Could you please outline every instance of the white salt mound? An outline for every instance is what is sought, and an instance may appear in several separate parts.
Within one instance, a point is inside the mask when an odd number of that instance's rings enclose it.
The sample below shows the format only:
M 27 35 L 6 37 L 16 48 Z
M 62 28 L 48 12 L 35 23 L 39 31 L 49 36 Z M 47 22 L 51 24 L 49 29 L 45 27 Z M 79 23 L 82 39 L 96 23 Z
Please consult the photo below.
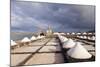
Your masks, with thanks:
M 85 31 L 83 34 L 87 34 Z
M 31 40 L 27 37 L 25 37 L 20 41 L 23 42 L 29 42 Z
M 36 38 L 37 37 L 33 36 L 32 35 L 31 40 L 36 40 Z
M 90 39 L 95 40 L 95 36 L 91 36 L 93 37 Z
M 74 31 L 73 33 L 72 31 L 72 35 L 75 35 Z
M 68 51 L 67 53 L 70 57 L 78 59 L 88 59 L 92 57 L 92 55 L 80 44 L 82 43 L 77 42 L 75 46 Z
M 40 39 L 46 37 L 44 36 L 39 36 L 41 35 L 37 36 L 37 39 Z
M 37 36 L 37 39 L 40 39 L 41 37 L 42 36 Z
M 70 35 L 70 33 L 67 33 L 67 35 Z
M 60 36 L 61 43 L 62 42 L 64 42 L 68 40 L 66 37 L 62 36 Z
M 59 33 L 62 35 L 67 35 L 64 33 Z
M 91 35 L 93 33 L 87 33 Z
M 86 37 L 90 40 L 92 38 L 90 37 Z
M 76 36 L 79 37 L 81 36 Z
M 85 39 L 87 39 L 87 36 L 82 37 Z
M 52 34 L 56 35 L 60 35 L 59 34 L 58 32 L 56 32 Z
M 80 38 L 85 38 L 82 36 L 80 36 Z
M 82 33 L 77 33 L 79 35 Z
M 44 38 L 46 36 L 41 36 L 41 38 Z
M 57 34 L 60 39 L 61 37 L 61 35 L 59 34 Z
M 11 40 L 11 46 L 13 46 L 17 44 L 15 41 Z
M 75 46 L 75 42 L 71 39 L 67 39 L 69 40 L 67 41 L 63 44 L 63 48 L 71 48 Z

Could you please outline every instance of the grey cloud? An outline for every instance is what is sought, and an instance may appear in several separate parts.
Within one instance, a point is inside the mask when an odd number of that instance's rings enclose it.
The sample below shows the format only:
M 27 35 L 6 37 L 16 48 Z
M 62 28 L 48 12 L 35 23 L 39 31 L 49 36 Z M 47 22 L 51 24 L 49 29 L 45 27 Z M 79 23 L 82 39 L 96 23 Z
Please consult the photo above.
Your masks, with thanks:
M 15 29 L 20 30 L 31 31 L 35 31 L 35 30 L 40 28 L 43 29 L 47 29 L 48 25 L 52 26 L 55 31 L 65 31 L 63 32 L 71 31 L 69 32 L 74 31 L 83 31 L 94 30 L 95 28 L 95 6 L 87 5 L 89 6 L 81 5 L 72 5 L 66 4 L 68 5 L 62 4 L 44 3 L 28 2 L 22 2 L 16 1 L 18 2 L 12 2 L 11 5 L 12 6 L 11 9 L 11 15 L 13 19 L 11 21 L 12 25 L 11 25 L 13 30 L 15 26 Z M 22 27 L 25 26 L 25 28 Z M 30 18 L 32 19 L 27 19 Z M 15 20 L 14 18 L 15 16 Z

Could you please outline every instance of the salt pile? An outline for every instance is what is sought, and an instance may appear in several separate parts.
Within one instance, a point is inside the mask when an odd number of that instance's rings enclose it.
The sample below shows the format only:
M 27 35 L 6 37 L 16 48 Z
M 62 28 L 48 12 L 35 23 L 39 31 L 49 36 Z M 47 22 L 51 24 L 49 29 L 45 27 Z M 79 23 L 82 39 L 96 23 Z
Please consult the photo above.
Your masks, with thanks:
M 82 37 L 85 39 L 87 39 L 87 36 Z
M 67 35 L 70 35 L 70 33 L 67 33 Z
M 39 36 L 41 35 L 37 36 L 37 38 L 35 39 L 40 39 L 46 37 L 44 36 Z
M 91 40 L 95 40 L 95 36 L 92 36 Z
M 41 38 L 40 34 L 38 37 L 37 35 L 37 39 L 41 39 Z
M 64 33 L 59 33 L 62 35 L 67 35 Z
M 79 35 L 82 33 L 77 33 Z
M 92 38 L 88 36 L 87 39 L 91 40 L 90 39 Z
M 75 46 L 68 51 L 67 53 L 70 57 L 78 59 L 88 59 L 92 57 L 92 55 L 82 46 L 80 42 L 77 42 Z
M 33 36 L 32 35 L 31 40 L 36 40 L 36 38 L 37 37 Z
M 41 36 L 41 38 L 44 38 L 46 36 Z
M 62 43 L 67 41 L 69 39 L 65 38 L 67 37 L 61 36 L 59 37 Z
M 60 35 L 59 34 L 58 32 L 56 32 L 52 34 L 56 35 Z
M 75 35 L 75 33 L 73 32 L 70 34 Z
M 80 37 L 78 35 L 75 37 Z
M 92 33 L 87 33 L 90 35 L 92 35 Z
M 83 36 L 80 36 L 80 38 L 83 38 Z
M 30 39 L 28 37 L 24 37 L 21 41 L 22 42 L 30 42 Z
M 75 46 L 75 42 L 71 39 L 67 39 L 69 40 L 67 41 L 63 44 L 63 48 L 71 48 Z
M 15 41 L 11 40 L 11 46 L 13 46 L 17 44 Z
M 86 35 L 88 33 L 85 32 L 82 34 Z

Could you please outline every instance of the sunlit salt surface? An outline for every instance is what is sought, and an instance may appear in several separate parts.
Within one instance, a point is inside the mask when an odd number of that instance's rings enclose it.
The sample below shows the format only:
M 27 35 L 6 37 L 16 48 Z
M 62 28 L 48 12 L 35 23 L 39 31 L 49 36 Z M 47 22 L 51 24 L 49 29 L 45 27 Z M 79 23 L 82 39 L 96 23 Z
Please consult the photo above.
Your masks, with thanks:
M 17 44 L 15 41 L 11 40 L 11 46 L 13 46 Z
M 36 39 L 40 39 L 45 37 L 46 36 L 42 36 L 38 35 L 36 38 Z
M 87 39 L 87 36 L 82 37 L 85 39 Z
M 60 38 L 61 42 L 64 42 L 68 40 L 67 38 L 63 36 L 59 36 L 59 40 Z
M 68 51 L 67 53 L 70 57 L 78 59 L 88 59 L 92 57 L 92 55 L 80 44 L 82 43 L 77 42 L 75 46 Z
M 30 40 L 36 40 L 36 37 L 34 36 L 32 36 Z
M 86 35 L 88 33 L 85 32 L 82 34 Z
M 92 36 L 91 40 L 95 40 L 95 36 Z
M 29 42 L 31 40 L 27 37 L 25 37 L 20 41 L 23 42 Z
M 67 39 L 69 40 L 65 42 L 64 41 L 63 48 L 71 48 L 75 46 L 75 42 L 71 39 Z

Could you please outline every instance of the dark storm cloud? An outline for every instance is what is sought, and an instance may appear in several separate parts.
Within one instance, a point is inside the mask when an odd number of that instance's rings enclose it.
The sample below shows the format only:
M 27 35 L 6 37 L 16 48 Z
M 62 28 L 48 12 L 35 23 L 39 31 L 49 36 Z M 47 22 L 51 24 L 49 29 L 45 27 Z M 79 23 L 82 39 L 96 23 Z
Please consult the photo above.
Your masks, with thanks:
M 67 32 L 78 31 L 85 31 L 94 30 L 95 28 L 95 17 L 94 19 L 95 13 L 95 8 L 94 6 L 78 5 L 73 5 L 69 4 L 71 5 L 59 4 L 44 3 L 28 2 L 12 1 L 11 4 L 11 30 L 14 31 L 18 30 L 21 31 L 35 31 L 41 29 L 47 29 L 49 25 L 54 29 L 52 30 L 59 31 Z

